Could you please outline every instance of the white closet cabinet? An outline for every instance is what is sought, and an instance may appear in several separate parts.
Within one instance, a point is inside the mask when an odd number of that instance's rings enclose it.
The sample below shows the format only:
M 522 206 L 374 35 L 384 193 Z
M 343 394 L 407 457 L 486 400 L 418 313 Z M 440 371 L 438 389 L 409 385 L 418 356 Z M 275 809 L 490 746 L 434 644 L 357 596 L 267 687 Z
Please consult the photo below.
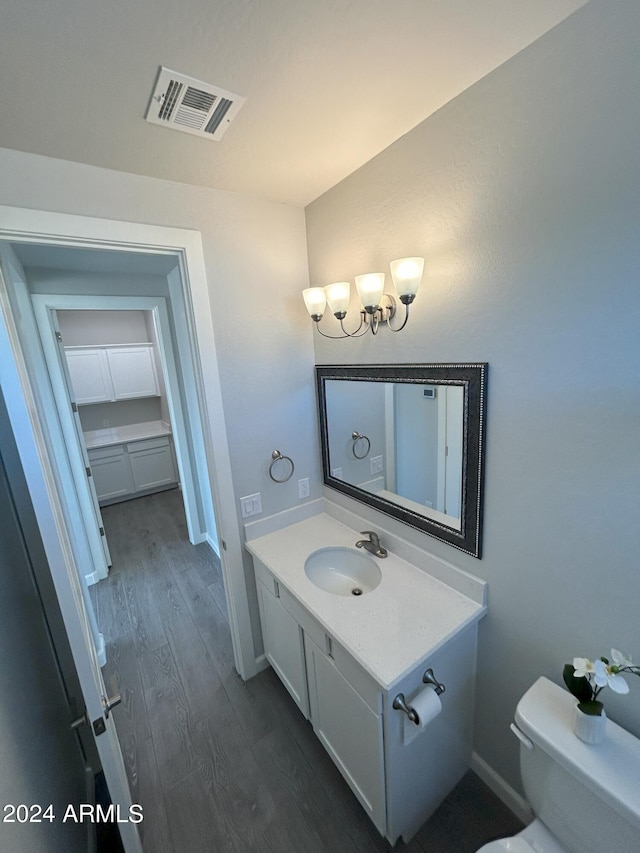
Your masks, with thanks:
M 171 440 L 167 435 L 154 438 L 130 442 L 89 450 L 88 454 L 98 500 L 102 505 L 164 489 L 177 483 L 178 478 Z
M 177 478 L 171 443 L 168 437 L 160 437 L 128 443 L 127 449 L 134 487 L 136 491 L 157 489 L 175 483 Z
M 100 448 L 88 452 L 91 470 L 98 499 L 101 503 L 115 501 L 132 493 L 133 485 L 130 468 L 125 448 L 122 444 L 108 447 Z
M 153 347 L 149 345 L 135 345 L 137 346 L 115 347 L 106 350 L 110 374 L 113 386 L 114 399 L 119 400 L 158 395 L 159 391 L 154 358 Z
M 76 401 L 80 405 L 112 401 L 114 399 L 106 352 L 104 349 L 66 348 L 65 352 Z
M 101 402 L 107 402 L 159 395 L 159 387 L 152 344 L 136 344 L 125 346 L 84 347 L 66 347 L 65 351 L 77 404 L 84 405 Z

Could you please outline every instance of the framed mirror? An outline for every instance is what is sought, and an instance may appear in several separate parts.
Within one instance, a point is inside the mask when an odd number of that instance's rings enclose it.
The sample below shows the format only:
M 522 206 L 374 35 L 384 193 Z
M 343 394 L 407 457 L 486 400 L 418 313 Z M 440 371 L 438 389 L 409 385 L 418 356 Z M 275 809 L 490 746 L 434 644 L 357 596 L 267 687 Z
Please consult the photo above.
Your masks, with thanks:
M 324 484 L 476 557 L 481 558 L 483 454 L 487 363 L 470 364 L 445 364 L 346 366 L 316 366 L 316 378 L 321 434 Z

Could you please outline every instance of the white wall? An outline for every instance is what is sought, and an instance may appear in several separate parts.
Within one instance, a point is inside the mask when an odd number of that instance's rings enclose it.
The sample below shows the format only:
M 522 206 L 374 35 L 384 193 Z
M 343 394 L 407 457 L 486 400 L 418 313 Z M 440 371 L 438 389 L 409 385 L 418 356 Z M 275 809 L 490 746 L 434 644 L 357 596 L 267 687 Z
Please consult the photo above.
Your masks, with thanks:
M 209 287 L 227 431 L 236 498 L 260 491 L 265 516 L 297 503 L 297 477 L 310 477 L 310 500 L 321 495 L 316 413 L 314 401 L 312 331 L 304 321 L 304 309 L 299 294 L 308 281 L 304 219 L 302 209 L 252 198 L 100 169 L 0 148 L 0 200 L 7 205 L 198 230 L 201 234 Z M 295 459 L 296 475 L 285 485 L 275 485 L 268 477 L 268 468 L 275 447 Z M 249 585 L 254 583 L 248 554 L 243 568 Z M 258 609 L 254 600 L 254 620 Z
M 507 729 L 519 696 L 541 673 L 560 683 L 563 664 L 574 656 L 607 654 L 612 644 L 640 660 L 637 605 L 640 600 L 640 285 L 640 178 L 639 157 L 640 4 L 636 0 L 594 1 L 456 99 L 307 208 L 311 285 L 319 285 L 387 267 L 394 257 L 426 255 L 426 276 L 405 332 L 337 343 L 315 336 L 318 363 L 489 361 L 484 556 L 480 562 L 434 540 L 423 540 L 433 552 L 489 581 L 489 614 L 481 625 L 475 750 L 512 785 L 518 786 L 517 746 Z M 633 678 L 630 697 L 606 696 L 607 713 L 640 737 L 640 679 Z

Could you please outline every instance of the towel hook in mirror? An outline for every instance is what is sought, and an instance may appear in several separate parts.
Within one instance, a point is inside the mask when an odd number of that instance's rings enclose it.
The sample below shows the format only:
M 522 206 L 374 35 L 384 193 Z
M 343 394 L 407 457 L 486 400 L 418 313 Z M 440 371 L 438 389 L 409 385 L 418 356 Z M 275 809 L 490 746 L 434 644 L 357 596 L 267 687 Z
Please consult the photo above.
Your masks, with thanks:
M 354 457 L 358 459 L 363 459 L 367 457 L 370 451 L 371 444 L 368 437 L 356 431 L 353 431 L 352 436 L 353 441 L 352 450 Z M 360 447 L 361 452 L 363 449 L 365 453 L 358 453 L 357 448 L 360 441 L 364 443 Z

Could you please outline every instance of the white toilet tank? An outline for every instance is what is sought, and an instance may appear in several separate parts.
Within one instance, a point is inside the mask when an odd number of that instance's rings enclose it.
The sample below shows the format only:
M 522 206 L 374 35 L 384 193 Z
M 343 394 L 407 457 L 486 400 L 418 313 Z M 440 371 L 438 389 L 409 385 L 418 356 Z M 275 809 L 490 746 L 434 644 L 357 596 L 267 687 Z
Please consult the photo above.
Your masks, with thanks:
M 535 815 L 548 827 L 569 853 L 640 853 L 640 741 L 608 719 L 604 743 L 597 745 L 586 745 L 573 734 L 573 718 L 576 699 L 568 692 L 542 676 L 519 701 L 515 718 L 518 727 L 533 743 L 531 750 L 523 743 L 520 748 L 521 775 L 526 795 Z

